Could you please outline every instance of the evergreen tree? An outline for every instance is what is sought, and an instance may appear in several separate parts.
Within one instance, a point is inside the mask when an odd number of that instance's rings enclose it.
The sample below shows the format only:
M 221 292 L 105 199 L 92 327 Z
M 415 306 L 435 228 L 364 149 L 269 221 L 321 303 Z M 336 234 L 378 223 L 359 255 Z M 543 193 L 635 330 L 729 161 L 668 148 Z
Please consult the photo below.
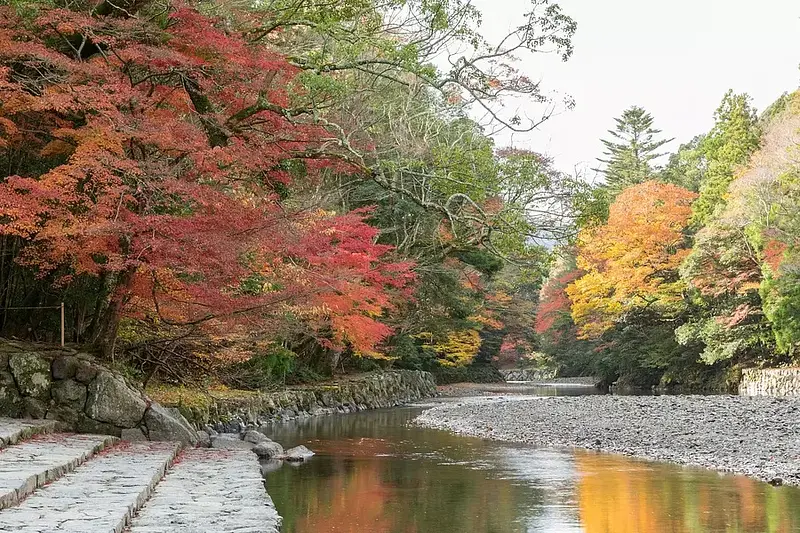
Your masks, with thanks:
M 690 142 L 681 145 L 676 153 L 671 154 L 667 165 L 660 173 L 657 180 L 667 183 L 671 183 L 682 187 L 694 192 L 698 192 L 705 178 L 707 162 L 704 148 L 705 134 L 695 136 Z
M 701 147 L 706 163 L 706 168 L 700 187 L 700 195 L 694 206 L 692 222 L 697 227 L 705 224 L 718 206 L 725 204 L 725 195 L 731 182 L 733 181 L 736 168 L 746 163 L 751 155 L 760 145 L 761 129 L 755 110 L 750 106 L 750 97 L 745 94 L 737 94 L 728 90 L 714 116 L 715 123 L 712 129 L 702 141 Z
M 653 127 L 653 116 L 642 108 L 637 106 L 632 106 L 624 111 L 621 117 L 615 119 L 617 128 L 609 131 L 613 138 L 609 140 L 602 140 L 606 150 L 604 154 L 605 158 L 598 159 L 601 163 L 605 163 L 605 168 L 599 171 L 605 176 L 606 184 L 612 195 L 616 195 L 626 187 L 644 182 L 652 178 L 653 167 L 651 162 L 664 154 L 658 153 L 658 149 L 673 139 L 657 139 L 661 131 Z

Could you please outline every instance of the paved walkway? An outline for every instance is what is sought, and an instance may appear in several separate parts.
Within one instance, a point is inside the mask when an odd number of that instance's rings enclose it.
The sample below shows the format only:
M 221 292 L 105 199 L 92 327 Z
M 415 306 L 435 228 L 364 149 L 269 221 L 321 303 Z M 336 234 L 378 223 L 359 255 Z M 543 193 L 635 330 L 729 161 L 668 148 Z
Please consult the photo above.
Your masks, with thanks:
M 0 439 L 4 447 L 0 454 L 0 533 L 121 533 L 128 530 L 132 533 L 240 532 L 245 533 L 277 533 L 280 520 L 264 487 L 256 456 L 252 452 L 193 449 L 181 452 L 178 443 L 126 443 L 112 437 L 53 433 L 54 425 L 50 423 L 27 422 L 0 418 Z
M 133 522 L 130 533 L 195 533 L 199 531 L 206 533 L 260 533 L 266 531 L 277 531 L 280 519 L 270 501 L 265 489 L 258 462 L 254 460 L 254 454 L 247 450 L 230 450 L 196 449 L 185 452 L 178 463 L 157 488 L 153 496 Z M 202 529 L 198 531 L 198 524 L 202 524 Z M 250 512 L 241 512 L 246 507 Z
M 114 443 L 114 437 L 90 435 L 43 435 L 9 448 L 0 452 L 0 509 L 14 505 L 37 489 L 71 471 L 98 452 Z
M 56 423 L 52 421 L 35 421 L 11 419 L 0 419 L 0 449 L 16 443 L 21 440 L 39 434 L 48 433 L 53 431 Z

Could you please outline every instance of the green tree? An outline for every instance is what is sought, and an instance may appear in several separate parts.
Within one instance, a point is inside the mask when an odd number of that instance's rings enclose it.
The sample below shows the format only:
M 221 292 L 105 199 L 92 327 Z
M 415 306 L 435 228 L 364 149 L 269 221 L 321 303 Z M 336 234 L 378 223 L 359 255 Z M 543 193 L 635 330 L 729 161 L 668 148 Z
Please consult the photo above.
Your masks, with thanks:
M 728 90 L 714 116 L 715 123 L 712 129 L 703 140 L 700 148 L 706 161 L 704 177 L 700 186 L 700 195 L 694 206 L 692 222 L 694 226 L 698 227 L 706 223 L 717 207 L 725 204 L 725 195 L 738 167 L 745 164 L 751 155 L 759 146 L 761 135 L 761 128 L 755 110 L 751 107 L 749 95 L 736 94 Z
M 674 184 L 695 192 L 699 192 L 701 184 L 705 178 L 707 163 L 704 148 L 705 133 L 695 137 L 689 142 L 681 145 L 676 153 L 670 155 L 668 163 L 658 176 L 659 181 Z
M 608 189 L 615 195 L 628 186 L 638 184 L 653 178 L 653 161 L 665 154 L 658 152 L 659 148 L 674 139 L 657 139 L 662 131 L 653 127 L 653 116 L 642 108 L 637 106 L 632 106 L 624 111 L 621 117 L 615 119 L 616 123 L 615 129 L 609 131 L 613 139 L 601 140 L 605 147 L 604 157 L 597 160 L 605 164 L 605 168 L 599 171 L 604 175 Z

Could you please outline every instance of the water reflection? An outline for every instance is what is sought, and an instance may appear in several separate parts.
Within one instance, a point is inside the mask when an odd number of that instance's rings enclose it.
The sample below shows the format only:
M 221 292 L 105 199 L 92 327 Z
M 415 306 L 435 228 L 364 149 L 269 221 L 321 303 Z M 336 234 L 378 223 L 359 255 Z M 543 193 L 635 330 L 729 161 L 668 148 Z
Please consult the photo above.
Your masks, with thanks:
M 283 533 L 573 533 L 669 533 L 778 533 L 800 531 L 800 489 L 775 488 L 749 479 L 632 460 L 616 456 L 503 445 L 406 425 L 420 410 L 402 409 L 336 417 L 321 417 L 296 423 L 275 425 L 272 437 L 286 445 L 305 444 L 319 453 L 310 463 L 297 467 L 287 465 L 267 475 L 268 488 L 284 520 Z
M 576 467 L 581 476 L 577 487 L 581 521 L 587 533 L 737 532 L 800 532 L 800 493 L 797 489 L 781 488 L 777 489 L 744 477 L 723 476 L 705 471 L 690 469 L 678 469 L 665 465 L 638 462 L 615 456 L 578 452 L 576 456 Z

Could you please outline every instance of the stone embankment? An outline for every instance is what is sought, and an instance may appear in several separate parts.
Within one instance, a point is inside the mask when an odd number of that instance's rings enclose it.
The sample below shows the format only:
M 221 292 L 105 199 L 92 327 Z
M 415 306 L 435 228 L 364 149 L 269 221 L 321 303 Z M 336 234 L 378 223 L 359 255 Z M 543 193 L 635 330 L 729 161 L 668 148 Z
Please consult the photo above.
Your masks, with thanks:
M 498 371 L 506 381 L 540 381 L 551 380 L 555 378 L 558 370 L 545 368 L 545 369 L 532 368 L 530 369 L 502 369 Z
M 53 433 L 56 424 L 52 422 L 0 419 L 0 505 L 0 531 L 19 533 L 120 533 L 129 527 L 131 533 L 228 533 L 232 531 L 259 533 L 277 533 L 281 522 L 265 489 L 256 455 L 247 450 L 181 449 L 180 443 L 127 443 L 110 436 Z
M 358 412 L 364 410 L 393 407 L 424 398 L 435 396 L 437 392 L 433 377 L 429 372 L 400 370 L 371 373 L 337 382 L 267 393 L 252 393 L 247 395 L 218 397 L 212 392 L 198 401 L 196 397 L 186 402 L 178 395 L 158 397 L 162 403 L 178 409 L 191 422 L 200 427 L 209 425 L 216 431 L 223 433 L 238 433 L 269 422 L 329 414 Z
M 739 394 L 749 396 L 800 397 L 800 367 L 788 367 L 784 368 L 754 369 L 743 369 L 739 388 Z
M 231 398 L 210 401 L 203 410 L 180 404 L 164 407 L 87 354 L 66 348 L 0 340 L 0 417 L 0 434 L 0 481 L 0 532 L 31 533 L 120 533 L 128 527 L 131 533 L 227 533 L 231 531 L 277 533 L 280 520 L 264 487 L 261 468 L 274 468 L 286 461 L 305 461 L 314 453 L 302 446 L 286 450 L 255 429 L 268 422 L 321 414 L 342 413 L 393 406 L 437 394 L 433 378 L 429 373 L 407 371 L 376 373 L 328 385 L 269 394 L 247 393 Z M 186 445 L 212 447 L 184 449 Z M 181 411 L 192 417 L 190 423 Z M 55 432 L 73 431 L 81 434 Z
M 46 345 L 0 341 L 0 416 L 52 420 L 60 422 L 62 428 L 81 433 L 94 433 L 110 435 L 133 441 L 151 440 L 156 441 L 176 441 L 192 445 L 198 443 L 194 429 L 177 410 L 163 407 L 130 385 L 119 375 L 95 361 L 90 355 L 67 348 L 56 348 Z
M 557 369 L 508 369 L 499 371 L 506 382 L 526 382 L 532 384 L 562 385 L 567 386 L 574 385 L 599 387 L 602 383 L 602 378 L 589 376 L 577 377 L 556 377 Z
M 707 468 L 750 476 L 775 484 L 800 485 L 800 399 L 726 396 L 603 396 L 549 397 L 526 400 L 444 404 L 424 412 L 416 421 L 422 425 L 478 437 L 543 446 L 576 447 Z
M 215 431 L 230 433 L 241 432 L 265 422 L 325 414 L 354 412 L 369 409 L 392 407 L 437 394 L 432 374 L 416 371 L 397 371 L 368 374 L 334 383 L 270 393 L 243 392 L 239 395 L 217 398 L 213 394 L 203 395 L 200 403 L 184 404 L 179 396 L 159 403 L 129 384 L 123 377 L 96 361 L 92 356 L 67 348 L 0 340 L 0 416 L 52 420 L 60 422 L 63 429 L 84 433 L 106 434 L 130 441 L 175 441 L 190 445 L 199 444 L 196 429 L 210 424 Z

